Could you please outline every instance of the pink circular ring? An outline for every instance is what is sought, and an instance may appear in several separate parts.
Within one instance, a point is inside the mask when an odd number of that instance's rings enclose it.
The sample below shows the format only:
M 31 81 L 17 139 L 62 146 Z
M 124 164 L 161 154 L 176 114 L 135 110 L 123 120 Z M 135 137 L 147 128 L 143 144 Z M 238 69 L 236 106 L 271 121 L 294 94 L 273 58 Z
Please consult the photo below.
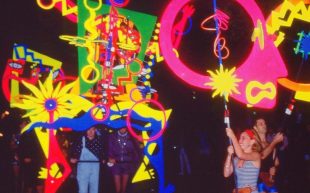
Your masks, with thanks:
M 90 113 L 92 118 L 97 121 L 104 121 L 108 118 L 110 114 L 110 110 L 107 106 L 102 103 L 97 103 L 95 106 L 90 109 L 91 112 Z M 102 107 L 104 108 L 106 113 L 102 119 L 98 119 L 94 116 L 92 112 L 96 107 Z
M 126 117 L 126 122 L 128 130 L 131 134 L 134 137 L 138 140 L 142 142 L 145 141 L 153 141 L 157 139 L 162 135 L 166 128 L 167 122 L 165 110 L 161 104 L 155 100 L 151 99 L 142 99 L 134 104 L 131 109 L 128 110 L 127 119 Z M 162 129 L 157 134 L 152 137 L 148 138 L 150 139 L 145 139 L 142 137 L 136 134 L 133 129 L 130 122 L 130 116 L 132 112 L 134 107 L 139 104 L 145 102 L 149 102 L 154 104 L 159 107 L 162 112 L 163 112 L 164 118 L 164 125 Z

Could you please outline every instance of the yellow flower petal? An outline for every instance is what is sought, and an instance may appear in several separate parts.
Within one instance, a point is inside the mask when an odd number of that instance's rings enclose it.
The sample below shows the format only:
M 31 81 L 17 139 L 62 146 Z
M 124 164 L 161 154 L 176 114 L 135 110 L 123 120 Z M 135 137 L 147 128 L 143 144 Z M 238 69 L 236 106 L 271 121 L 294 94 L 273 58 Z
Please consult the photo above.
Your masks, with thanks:
M 61 83 L 58 83 L 53 93 L 52 94 L 52 98 L 57 98 L 58 95 L 61 87 Z
M 37 98 L 33 97 L 29 95 L 23 95 L 22 97 L 33 102 L 34 103 L 39 103 L 43 104 L 44 102 L 44 101 Z
M 67 103 L 67 102 L 72 100 L 70 99 L 74 96 L 70 94 L 65 94 L 63 95 L 58 97 L 57 100 L 59 103 Z
M 48 97 L 51 97 L 53 92 L 53 74 L 54 73 L 50 72 L 48 77 L 47 78 L 44 83 L 44 85 L 46 89 Z
M 60 97 L 67 93 L 68 93 L 69 90 L 73 88 L 76 83 L 76 81 L 75 81 L 71 83 L 67 85 L 66 85 L 62 88 L 61 89 L 58 95 L 58 97 Z
M 41 92 L 45 99 L 49 98 L 48 94 L 46 89 L 41 82 L 42 81 L 38 81 L 39 83 L 39 87 L 41 91 Z
M 70 111 L 65 108 L 61 107 L 60 106 L 57 110 L 57 111 L 61 116 L 62 117 L 72 117 L 76 115 L 74 114 Z
M 42 94 L 39 89 L 31 84 L 28 83 L 24 81 L 22 81 L 22 84 L 30 90 L 35 96 L 41 100 L 44 100 L 44 98 Z
M 37 108 L 25 114 L 23 117 L 30 117 L 35 115 L 44 114 L 46 112 L 44 108 Z

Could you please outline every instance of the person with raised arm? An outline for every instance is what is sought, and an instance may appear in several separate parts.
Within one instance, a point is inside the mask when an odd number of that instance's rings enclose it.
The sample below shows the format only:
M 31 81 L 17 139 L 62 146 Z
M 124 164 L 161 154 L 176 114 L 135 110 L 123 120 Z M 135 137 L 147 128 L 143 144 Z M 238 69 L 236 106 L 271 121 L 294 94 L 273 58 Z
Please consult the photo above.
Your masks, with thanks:
M 261 162 L 261 156 L 259 147 L 255 138 L 255 136 L 252 130 L 248 129 L 242 132 L 240 136 L 239 141 L 231 128 L 226 128 L 226 133 L 230 140 L 232 144 L 228 147 L 227 152 L 228 152 L 224 166 L 224 170 L 223 171 L 224 177 L 228 177 L 234 173 L 236 178 L 235 177 L 236 183 L 236 187 L 233 192 L 240 193 L 258 193 L 257 188 L 257 184 L 258 178 Z M 235 156 L 232 155 L 235 154 Z
M 265 193 L 270 192 L 274 193 L 278 192 L 278 191 L 275 185 L 275 176 L 280 163 L 276 152 L 276 146 L 284 140 L 284 135 L 280 132 L 276 133 L 272 138 L 271 140 L 268 140 L 268 135 L 267 137 L 268 130 L 266 122 L 264 118 L 257 118 L 253 127 L 253 131 L 255 135 L 257 141 L 259 145 L 262 150 L 261 155 L 262 160 L 260 174 L 259 173 L 258 191 L 261 193 Z

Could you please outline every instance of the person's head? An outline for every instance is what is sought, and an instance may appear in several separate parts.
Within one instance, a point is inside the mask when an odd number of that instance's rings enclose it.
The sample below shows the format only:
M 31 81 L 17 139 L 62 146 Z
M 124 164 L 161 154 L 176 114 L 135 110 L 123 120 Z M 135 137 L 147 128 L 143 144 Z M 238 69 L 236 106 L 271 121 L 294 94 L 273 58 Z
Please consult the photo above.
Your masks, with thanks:
M 29 123 L 27 120 L 21 120 L 21 122 L 19 124 L 19 128 L 22 129 Z
M 126 133 L 127 132 L 127 128 L 125 127 L 122 128 L 118 130 L 120 131 L 118 132 L 122 133 Z
M 265 135 L 267 132 L 267 127 L 266 122 L 264 118 L 258 118 L 258 120 L 257 118 L 253 127 L 258 133 L 259 134 Z
M 90 127 L 86 132 L 86 136 L 90 139 L 91 139 L 95 138 L 96 134 L 96 127 L 92 126 L 94 127 Z
M 257 147 L 256 146 L 257 143 L 256 142 L 255 135 L 253 131 L 249 129 L 248 129 L 244 131 L 243 131 L 240 136 L 239 141 L 239 143 L 241 147 L 243 150 L 243 151 L 247 152 L 258 151 Z

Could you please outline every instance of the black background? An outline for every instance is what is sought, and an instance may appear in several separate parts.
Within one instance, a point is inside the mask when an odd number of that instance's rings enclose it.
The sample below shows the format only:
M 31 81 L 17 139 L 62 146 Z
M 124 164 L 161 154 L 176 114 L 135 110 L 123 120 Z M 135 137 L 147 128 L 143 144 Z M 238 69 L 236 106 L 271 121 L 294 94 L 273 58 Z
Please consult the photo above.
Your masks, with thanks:
M 152 87 L 158 91 L 160 101 L 166 109 L 172 108 L 173 112 L 169 120 L 168 128 L 164 136 L 165 150 L 166 181 L 175 184 L 178 192 L 194 193 L 219 192 L 230 191 L 233 179 L 223 179 L 222 174 L 222 164 L 225 156 L 227 141 L 224 130 L 223 116 L 224 104 L 221 98 L 212 99 L 210 90 L 203 90 L 191 87 L 173 75 L 164 62 L 155 65 L 153 71 L 155 75 L 151 81 Z M 76 35 L 77 26 L 62 16 L 58 10 L 54 9 L 46 11 L 38 7 L 35 0 L 9 0 L 1 2 L 0 41 L 0 54 L 1 72 L 3 72 L 7 59 L 12 57 L 13 43 L 22 43 L 28 45 L 32 49 L 62 61 L 64 70 L 67 75 L 77 75 L 77 49 L 58 38 L 59 35 Z M 232 127 L 236 129 L 242 129 L 250 126 L 254 116 L 261 115 L 266 117 L 270 127 L 277 128 L 283 120 L 285 120 L 291 147 L 287 161 L 293 169 L 287 169 L 287 175 L 290 176 L 287 191 L 292 193 L 305 191 L 305 172 L 302 165 L 297 163 L 302 163 L 303 147 L 298 142 L 304 131 L 305 125 L 309 124 L 310 112 L 310 106 L 307 102 L 297 101 L 292 116 L 285 116 L 284 111 L 290 100 L 292 92 L 285 88 L 278 86 L 277 106 L 271 110 L 249 109 L 233 100 L 230 100 L 229 105 Z M 206 69 L 216 69 L 218 63 L 210 47 L 215 37 L 200 30 L 199 26 L 202 19 L 212 14 L 212 1 L 197 0 L 192 2 L 197 9 L 193 18 L 193 29 L 183 40 L 179 50 L 182 60 L 192 64 L 191 69 L 205 74 Z M 218 7 L 231 17 L 228 31 L 223 33 L 227 40 L 231 55 L 224 65 L 230 67 L 239 65 L 247 55 L 252 44 L 250 38 L 253 28 L 244 10 L 233 1 L 219 0 Z M 288 40 L 282 43 L 279 49 L 288 70 L 290 79 L 302 82 L 310 82 L 309 75 L 309 60 L 303 65 L 301 74 L 297 76 L 297 71 L 301 61 L 301 56 L 293 53 L 294 42 L 297 38 L 296 34 L 302 30 L 309 32 L 309 23 L 295 21 L 292 28 L 283 29 L 287 34 Z M 131 0 L 126 8 L 133 10 L 155 15 L 159 18 L 169 1 L 161 0 L 152 1 L 140 0 Z M 192 168 L 192 175 L 183 177 L 178 176 L 178 152 L 181 145 L 187 150 Z M 276 6 L 283 1 L 277 0 L 258 0 L 257 3 L 267 17 Z M 9 103 L 1 96 L 1 112 L 9 108 Z M 13 127 L 17 126 L 11 123 L 3 123 L 3 127 Z M 17 118 L 19 112 L 11 115 L 13 120 Z M 206 67 L 206 63 L 215 65 Z

